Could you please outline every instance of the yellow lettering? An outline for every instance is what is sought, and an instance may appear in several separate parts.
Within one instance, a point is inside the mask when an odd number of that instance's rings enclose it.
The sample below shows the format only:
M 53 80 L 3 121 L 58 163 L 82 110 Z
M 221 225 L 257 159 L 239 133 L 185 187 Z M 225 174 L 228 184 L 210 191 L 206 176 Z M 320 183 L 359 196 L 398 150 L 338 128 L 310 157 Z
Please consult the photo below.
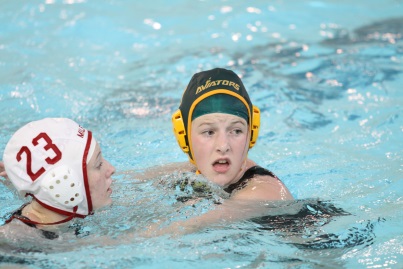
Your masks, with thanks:
M 211 81 L 211 78 L 209 78 L 204 85 L 199 86 L 196 91 L 196 94 L 198 94 L 203 91 L 209 88 L 215 86 L 219 86 L 221 83 L 221 85 L 233 87 L 235 90 L 239 90 L 240 86 L 234 82 L 226 80 L 219 80 Z
M 205 88 L 203 84 L 201 87 L 200 85 L 197 89 L 196 94 L 197 94 L 202 91 L 206 89 Z

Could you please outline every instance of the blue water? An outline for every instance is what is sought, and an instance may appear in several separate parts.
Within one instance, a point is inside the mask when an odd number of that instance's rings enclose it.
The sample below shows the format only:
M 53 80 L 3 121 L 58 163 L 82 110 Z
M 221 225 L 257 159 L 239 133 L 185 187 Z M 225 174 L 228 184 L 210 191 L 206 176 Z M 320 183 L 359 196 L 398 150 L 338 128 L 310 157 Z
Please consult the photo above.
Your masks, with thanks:
M 119 171 L 114 184 L 113 205 L 82 221 L 82 237 L 39 243 L 13 241 L 10 237 L 0 239 L 0 267 L 7 263 L 24 265 L 28 268 L 352 268 L 403 268 L 402 194 L 403 132 L 402 110 L 403 60 L 403 2 L 398 0 L 374 1 L 209 1 L 124 1 L 44 0 L 40 1 L 1 1 L 0 21 L 0 155 L 13 132 L 27 122 L 45 117 L 70 117 L 92 130 L 101 144 L 104 155 Z M 177 237 L 135 238 L 131 241 L 111 246 L 96 239 L 101 236 L 116 237 L 145 230 L 149 224 L 161 219 L 175 220 L 200 214 L 214 208 L 214 201 L 222 198 L 217 189 L 213 198 L 203 199 L 193 208 L 175 202 L 177 198 L 190 194 L 153 181 L 141 182 L 122 173 L 129 170 L 141 171 L 145 168 L 187 159 L 177 146 L 171 130 L 170 116 L 178 107 L 183 90 L 194 73 L 217 66 L 229 68 L 241 75 L 253 101 L 262 111 L 261 130 L 257 146 L 252 149 L 249 157 L 278 175 L 298 200 L 293 204 L 281 207 L 267 205 L 268 219 L 219 224 L 196 233 Z M 0 184 L 0 223 L 4 223 L 4 215 L 20 206 L 24 201 Z M 165 182 L 174 182 L 178 177 L 167 175 Z

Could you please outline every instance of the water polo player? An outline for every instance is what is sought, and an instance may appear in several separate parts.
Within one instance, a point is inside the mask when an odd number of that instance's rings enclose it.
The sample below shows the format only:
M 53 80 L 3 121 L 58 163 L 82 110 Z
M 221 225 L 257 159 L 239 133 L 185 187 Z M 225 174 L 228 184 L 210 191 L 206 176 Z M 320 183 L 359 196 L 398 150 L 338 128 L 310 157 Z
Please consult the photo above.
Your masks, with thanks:
M 291 194 L 284 184 L 270 171 L 257 165 L 247 157 L 249 149 L 255 145 L 258 136 L 260 121 L 260 110 L 251 103 L 249 96 L 240 78 L 232 71 L 219 68 L 210 70 L 198 73 L 193 76 L 183 94 L 179 109 L 172 116 L 173 127 L 176 138 L 181 149 L 188 155 L 190 162 L 196 166 L 197 171 L 211 181 L 221 186 L 231 194 L 231 198 L 236 199 L 259 200 L 288 200 L 293 199 Z
M 0 168 L 0 175 L 7 176 L 20 195 L 33 197 L 31 201 L 12 214 L 6 223 L 22 222 L 41 231 L 55 228 L 59 224 L 66 223 L 75 218 L 83 218 L 92 214 L 96 210 L 112 203 L 111 196 L 112 175 L 115 171 L 114 167 L 102 157 L 100 148 L 90 131 L 85 129 L 72 120 L 64 118 L 47 118 L 42 120 L 31 122 L 22 127 L 11 137 L 4 150 L 3 162 Z

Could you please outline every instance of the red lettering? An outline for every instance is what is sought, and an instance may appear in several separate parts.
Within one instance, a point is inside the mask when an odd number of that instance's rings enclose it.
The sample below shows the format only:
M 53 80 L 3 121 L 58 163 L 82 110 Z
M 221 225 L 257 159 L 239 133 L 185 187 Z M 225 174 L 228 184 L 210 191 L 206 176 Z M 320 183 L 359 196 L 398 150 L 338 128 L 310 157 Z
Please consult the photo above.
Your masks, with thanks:
M 78 132 L 77 135 L 78 136 L 82 138 L 84 138 L 85 130 L 83 127 L 79 126 Z
M 45 133 L 41 133 L 33 139 L 32 142 L 33 145 L 36 146 L 38 145 L 38 140 L 42 139 L 46 141 L 46 146 L 45 144 L 44 149 L 47 151 L 51 149 L 54 153 L 56 155 L 52 158 L 48 157 L 45 160 L 47 163 L 53 165 L 60 161 L 62 157 L 62 154 L 58 147 L 54 144 L 50 137 Z M 27 157 L 26 168 L 27 173 L 31 179 L 33 181 L 34 181 L 43 174 L 46 170 L 43 166 L 35 172 L 32 171 L 32 154 L 30 150 L 27 146 L 23 146 L 19 151 L 16 156 L 17 161 L 20 162 L 22 159 L 22 154 L 25 153 Z

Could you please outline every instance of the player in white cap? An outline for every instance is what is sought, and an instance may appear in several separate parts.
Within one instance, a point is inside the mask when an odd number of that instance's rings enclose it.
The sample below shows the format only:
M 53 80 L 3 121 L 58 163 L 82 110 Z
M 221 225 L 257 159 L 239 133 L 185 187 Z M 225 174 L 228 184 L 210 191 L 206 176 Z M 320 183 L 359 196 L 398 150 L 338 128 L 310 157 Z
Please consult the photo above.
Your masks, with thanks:
M 112 175 L 115 171 L 114 167 L 102 157 L 100 146 L 93 137 L 91 131 L 87 130 L 72 120 L 65 118 L 46 118 L 41 120 L 30 122 L 15 132 L 5 147 L 3 158 L 4 163 L 0 163 L 0 175 L 8 178 L 21 196 L 32 196 L 31 201 L 12 214 L 6 223 L 18 220 L 28 225 L 42 230 L 46 230 L 56 225 L 68 222 L 74 218 L 84 218 L 98 209 L 111 204 L 111 193 Z

